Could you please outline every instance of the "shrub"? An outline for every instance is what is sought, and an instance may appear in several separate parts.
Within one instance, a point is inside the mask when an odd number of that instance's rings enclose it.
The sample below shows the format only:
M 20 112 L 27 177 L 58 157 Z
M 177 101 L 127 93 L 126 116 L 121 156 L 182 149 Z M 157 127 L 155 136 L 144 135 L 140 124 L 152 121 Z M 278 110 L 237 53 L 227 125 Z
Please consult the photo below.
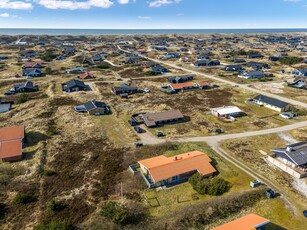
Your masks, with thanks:
M 61 202 L 55 201 L 56 200 L 52 200 L 48 202 L 47 206 L 48 210 L 57 212 L 60 211 L 61 211 L 67 206 Z
M 143 74 L 146 76 L 152 76 L 156 75 L 154 71 L 147 71 Z
M 45 170 L 43 174 L 45 176 L 52 176 L 56 174 L 56 172 L 52 170 Z
M 299 63 L 303 61 L 304 59 L 305 58 L 297 57 L 283 57 L 279 59 L 279 61 L 281 64 L 288 65 L 294 65 Z
M 53 74 L 53 70 L 49 67 L 46 67 L 45 72 L 46 74 L 51 75 Z
M 31 196 L 23 193 L 17 193 L 17 194 L 14 199 L 14 202 L 17 204 L 25 204 L 33 202 L 35 200 L 34 197 Z
M 142 219 L 145 215 L 145 211 L 142 207 L 142 206 L 136 203 L 131 203 L 123 205 L 119 205 L 118 203 L 111 201 L 109 201 L 102 207 L 101 211 L 101 215 L 106 218 L 111 220 L 113 223 L 122 225 L 135 224 L 136 224 L 142 220 Z
M 6 213 L 6 209 L 7 209 L 6 205 L 2 203 L 0 203 L 0 219 L 1 221 L 4 217 Z
M 228 191 L 231 187 L 230 183 L 222 178 L 218 177 L 208 178 L 203 178 L 199 173 L 195 173 L 189 180 L 189 183 L 192 185 L 193 189 L 199 193 L 199 194 L 206 195 L 216 196 L 221 195 Z
M 28 101 L 28 95 L 26 93 L 22 93 L 21 95 L 20 93 L 16 99 L 16 103 L 18 104 L 20 104 L 24 103 Z
M 97 65 L 97 68 L 104 69 L 109 69 L 111 67 L 110 64 L 109 64 L 105 62 L 100 63 L 102 64 Z

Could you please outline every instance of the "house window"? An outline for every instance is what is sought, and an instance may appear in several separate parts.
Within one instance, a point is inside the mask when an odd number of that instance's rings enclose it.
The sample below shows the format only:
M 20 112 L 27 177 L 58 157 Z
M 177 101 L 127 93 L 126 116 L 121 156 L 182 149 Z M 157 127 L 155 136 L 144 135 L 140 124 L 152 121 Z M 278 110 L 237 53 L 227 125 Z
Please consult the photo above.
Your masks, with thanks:
M 179 180 L 179 176 L 177 175 L 178 176 L 174 176 L 172 179 L 172 181 L 178 181 Z

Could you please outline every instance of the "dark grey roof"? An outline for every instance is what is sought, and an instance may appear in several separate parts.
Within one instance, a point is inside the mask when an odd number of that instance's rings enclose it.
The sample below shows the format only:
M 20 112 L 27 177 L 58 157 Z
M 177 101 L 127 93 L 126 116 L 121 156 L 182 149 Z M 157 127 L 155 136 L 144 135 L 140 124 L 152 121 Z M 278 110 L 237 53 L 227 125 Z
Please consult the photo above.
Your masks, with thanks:
M 85 88 L 87 87 L 84 82 L 77 80 L 70 80 L 66 83 L 68 88 L 77 87 L 81 87 Z
M 274 149 L 272 151 L 277 154 L 277 155 L 290 161 L 296 165 L 298 166 L 302 165 L 307 164 L 307 142 L 301 142 L 296 144 L 288 145 L 286 148 Z
M 32 89 L 36 88 L 33 83 L 34 82 L 28 81 L 27 82 L 19 84 L 15 84 L 14 87 L 15 88 L 18 90 L 24 88 L 34 88 Z
M 264 102 L 262 103 L 267 103 L 267 104 L 275 106 L 279 108 L 283 108 L 287 106 L 288 105 L 290 104 L 283 101 L 277 99 L 271 98 L 263 95 L 259 95 L 255 97 L 254 100 Z
M 84 104 L 84 105 L 87 111 L 94 110 L 92 109 L 99 108 L 105 108 L 108 106 L 103 102 L 98 102 L 94 100 L 90 101 L 89 101 L 85 103 Z

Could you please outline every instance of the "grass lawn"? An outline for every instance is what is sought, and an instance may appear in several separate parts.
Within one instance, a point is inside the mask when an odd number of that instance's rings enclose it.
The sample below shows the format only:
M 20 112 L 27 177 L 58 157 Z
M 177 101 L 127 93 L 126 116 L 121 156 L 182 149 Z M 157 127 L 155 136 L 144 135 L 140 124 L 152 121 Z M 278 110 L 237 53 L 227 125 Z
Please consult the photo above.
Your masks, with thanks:
M 205 200 L 214 199 L 214 197 L 205 195 L 200 195 L 195 192 L 192 187 L 188 182 L 169 188 L 171 189 L 162 190 L 158 191 L 154 189 L 152 189 L 145 191 L 145 194 L 151 207 L 149 208 L 151 215 L 156 216 L 164 216 L 177 209 L 182 207 L 196 203 L 200 200 Z M 232 189 L 227 193 L 234 193 L 238 191 L 243 191 L 249 189 L 249 182 L 254 178 L 252 178 L 234 166 L 225 161 L 216 154 L 207 144 L 203 143 L 181 143 L 177 145 L 176 150 L 172 151 L 165 152 L 165 156 L 172 156 L 183 153 L 196 150 L 201 151 L 209 155 L 212 159 L 215 166 L 219 173 L 219 176 L 232 183 Z

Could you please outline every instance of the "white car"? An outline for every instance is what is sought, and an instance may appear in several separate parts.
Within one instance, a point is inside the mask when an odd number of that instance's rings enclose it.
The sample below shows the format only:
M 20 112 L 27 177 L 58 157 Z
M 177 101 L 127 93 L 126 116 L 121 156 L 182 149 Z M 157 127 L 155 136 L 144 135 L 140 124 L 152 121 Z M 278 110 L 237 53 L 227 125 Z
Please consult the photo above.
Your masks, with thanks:
M 145 92 L 143 93 L 149 93 L 151 91 L 147 88 L 146 87 L 143 91 Z
M 287 119 L 292 119 L 292 116 L 288 114 L 284 113 L 280 114 L 280 117 Z

